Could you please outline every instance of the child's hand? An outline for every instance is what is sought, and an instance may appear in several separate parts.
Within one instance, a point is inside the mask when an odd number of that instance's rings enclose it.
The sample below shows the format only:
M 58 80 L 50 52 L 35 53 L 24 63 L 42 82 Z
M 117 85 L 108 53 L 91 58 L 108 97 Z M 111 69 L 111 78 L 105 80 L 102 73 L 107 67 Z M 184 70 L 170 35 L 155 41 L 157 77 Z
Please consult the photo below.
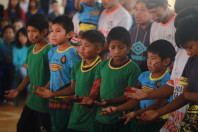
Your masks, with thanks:
M 38 90 L 34 91 L 33 92 L 33 93 L 38 95 L 39 96 L 43 98 L 48 98 L 53 97 L 53 92 L 48 89 L 44 88 L 46 87 L 40 87 L 34 86 L 32 87 Z
M 17 89 L 12 89 L 14 90 L 8 90 L 4 92 L 7 94 L 3 95 L 8 99 L 13 99 L 17 97 L 19 93 Z
M 141 117 L 137 116 L 138 119 L 146 121 L 151 121 L 157 118 L 158 116 L 159 118 L 159 114 L 157 110 L 149 110 L 145 112 L 140 116 Z
M 109 104 L 111 104 L 111 99 L 103 99 L 102 101 L 104 102 L 101 103 L 97 101 L 94 101 L 95 104 L 101 106 L 105 106 Z
M 131 98 L 137 100 L 142 100 L 147 98 L 148 97 L 148 93 L 143 91 L 143 90 L 135 88 L 131 88 L 131 91 L 134 91 L 132 92 L 128 91 L 130 92 L 125 92 L 124 94 L 127 98 Z
M 126 125 L 130 120 L 136 116 L 136 112 L 132 112 L 125 114 L 125 112 L 123 112 L 123 116 L 118 118 L 121 119 L 126 119 L 126 122 L 125 120 L 124 125 Z
M 81 105 L 92 106 L 94 104 L 94 100 L 90 97 L 89 96 L 87 97 L 83 97 L 82 101 L 77 104 Z
M 99 115 L 99 116 L 106 115 L 111 115 L 117 112 L 117 110 L 118 112 L 117 107 L 109 106 L 111 107 L 109 107 L 102 109 L 102 111 Z

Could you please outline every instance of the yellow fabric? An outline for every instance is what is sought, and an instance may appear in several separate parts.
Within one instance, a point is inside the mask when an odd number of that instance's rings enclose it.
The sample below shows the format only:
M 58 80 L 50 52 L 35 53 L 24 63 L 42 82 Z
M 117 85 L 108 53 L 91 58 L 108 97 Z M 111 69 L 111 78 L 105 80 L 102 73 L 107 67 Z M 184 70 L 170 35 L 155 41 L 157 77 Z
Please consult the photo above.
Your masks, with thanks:
M 97 29 L 97 26 L 92 24 L 82 23 L 80 25 L 80 31 L 85 31 Z

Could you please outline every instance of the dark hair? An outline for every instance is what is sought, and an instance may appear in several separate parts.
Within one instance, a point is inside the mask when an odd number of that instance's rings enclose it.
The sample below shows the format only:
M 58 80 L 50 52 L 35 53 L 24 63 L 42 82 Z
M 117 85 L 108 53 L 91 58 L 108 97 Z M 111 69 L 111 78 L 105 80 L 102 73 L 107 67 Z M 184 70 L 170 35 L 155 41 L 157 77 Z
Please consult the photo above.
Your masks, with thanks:
M 15 44 L 17 48 L 21 48 L 22 46 L 21 42 L 19 40 L 19 33 L 21 33 L 27 37 L 28 38 L 27 29 L 24 27 L 20 29 L 19 29 L 16 34 L 16 38 L 15 36 L 16 39 Z M 27 41 L 26 46 L 30 46 L 29 38 L 28 40 L 27 38 Z
M 36 8 L 39 9 L 40 8 L 40 4 L 38 0 L 30 0 L 29 2 L 28 11 L 31 11 L 30 3 L 33 1 L 35 1 L 36 5 Z
M 105 37 L 104 36 L 100 31 L 96 30 L 87 30 L 89 31 L 85 31 L 82 35 L 82 38 L 80 39 L 85 39 L 94 44 L 98 44 L 102 46 L 103 48 L 105 41 Z
M 178 13 L 183 10 L 190 7 L 198 7 L 198 0 L 176 0 L 175 2 L 175 6 L 174 6 L 176 14 L 177 13 Z
M 187 8 L 179 12 L 179 13 L 176 17 L 174 23 L 175 27 L 177 28 L 178 23 L 184 18 L 191 15 L 197 15 L 198 17 L 198 8 L 196 7 L 190 7 L 192 8 Z
M 146 3 L 146 0 L 137 0 L 136 5 L 141 2 Z
M 131 44 L 131 40 L 129 32 L 123 27 L 117 26 L 119 27 L 115 27 L 111 29 L 107 37 L 107 41 L 109 45 L 111 41 L 114 40 L 120 41 L 124 44 L 128 46 Z
M 159 6 L 167 5 L 168 3 L 168 1 L 166 0 L 146 0 L 146 5 L 147 9 L 151 9 L 155 8 Z
M 177 29 L 175 35 L 175 41 L 178 47 L 181 47 L 185 44 L 190 41 L 198 41 L 198 16 L 193 15 L 189 15 L 191 16 L 186 17 L 181 20 L 177 26 Z
M 21 11 L 20 13 L 21 8 L 20 10 L 19 0 L 18 1 L 18 2 L 15 8 L 16 12 L 16 17 L 21 18 Z M 11 12 L 12 8 L 11 4 L 11 0 L 9 0 L 7 11 L 10 18 L 11 16 Z
M 51 3 L 51 4 L 58 3 L 57 0 L 53 0 Z
M 64 15 L 60 16 L 59 16 L 54 19 L 53 18 L 52 24 L 59 24 L 63 26 L 63 27 L 66 31 L 66 33 L 70 33 L 69 32 L 74 30 L 74 26 L 72 20 L 68 17 Z M 71 39 L 72 38 L 68 39 L 71 40 Z
M 15 30 L 14 26 L 9 24 L 10 25 L 5 26 L 2 31 L 2 35 L 3 35 L 6 29 L 11 28 L 15 34 Z
M 31 26 L 32 26 L 39 30 L 40 34 L 44 29 L 50 30 L 49 29 L 48 19 L 46 15 L 42 14 L 35 14 L 31 16 L 27 22 L 26 27 Z
M 13 23 L 14 25 L 15 22 L 19 22 L 23 23 L 24 26 L 24 22 L 19 18 L 14 18 Z
M 150 52 L 157 54 L 158 54 L 162 61 L 167 58 L 170 58 L 171 60 L 171 61 L 169 65 L 170 65 L 172 61 L 173 61 L 176 54 L 175 48 L 173 46 L 169 41 L 165 40 L 158 40 L 153 42 L 149 45 L 149 46 L 147 51 Z

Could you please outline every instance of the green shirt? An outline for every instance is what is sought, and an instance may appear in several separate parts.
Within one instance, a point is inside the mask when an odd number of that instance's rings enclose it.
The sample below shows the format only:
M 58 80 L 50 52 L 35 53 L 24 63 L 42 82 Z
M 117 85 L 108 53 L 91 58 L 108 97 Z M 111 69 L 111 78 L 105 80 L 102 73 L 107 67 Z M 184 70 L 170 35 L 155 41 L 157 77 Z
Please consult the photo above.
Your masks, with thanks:
M 79 96 L 88 96 L 90 93 L 95 80 L 95 71 L 96 71 L 101 60 L 100 61 L 100 57 L 96 57 L 98 58 L 91 64 L 87 66 L 83 66 L 84 62 L 85 61 L 79 61 L 75 63 L 72 69 L 71 74 L 71 78 L 72 80 L 76 80 L 75 87 L 75 94 Z M 90 111 L 87 106 L 78 105 L 77 103 L 74 103 L 72 111 L 70 116 L 70 120 L 68 126 L 68 128 L 81 131 L 89 131 L 90 128 L 92 123 L 93 123 L 96 113 L 97 109 L 97 107 L 93 107 L 92 111 L 91 109 Z
M 29 67 L 28 73 L 29 75 L 30 85 L 30 89 L 29 96 L 26 103 L 27 106 L 32 109 L 39 112 L 47 113 L 49 112 L 48 107 L 48 99 L 44 99 L 31 92 L 37 90 L 32 86 L 44 87 L 48 82 L 50 78 L 50 73 L 48 61 L 48 52 L 52 47 L 52 45 L 48 44 L 44 47 L 37 53 L 33 53 L 33 50 L 35 46 L 35 44 L 31 46 L 30 46 L 27 53 L 26 63 Z
M 136 87 L 138 80 L 138 76 L 139 76 L 141 72 L 139 66 L 134 62 L 130 60 L 126 63 L 120 66 L 114 66 L 111 64 L 111 60 L 113 59 L 109 59 L 102 62 L 99 69 L 100 69 L 97 73 L 96 78 L 101 78 L 100 91 L 100 101 L 102 101 L 104 99 L 112 99 L 117 98 L 123 95 L 124 92 L 126 87 Z M 108 105 L 104 107 L 99 107 L 97 111 L 96 120 L 104 124 L 113 124 L 117 123 L 121 121 L 122 120 L 118 119 L 118 116 L 122 116 L 122 112 L 117 112 L 116 114 L 107 116 L 99 116 L 99 114 L 103 111 L 100 111 L 104 108 L 109 107 L 109 105 Z M 116 106 L 121 104 L 116 104 L 112 106 Z

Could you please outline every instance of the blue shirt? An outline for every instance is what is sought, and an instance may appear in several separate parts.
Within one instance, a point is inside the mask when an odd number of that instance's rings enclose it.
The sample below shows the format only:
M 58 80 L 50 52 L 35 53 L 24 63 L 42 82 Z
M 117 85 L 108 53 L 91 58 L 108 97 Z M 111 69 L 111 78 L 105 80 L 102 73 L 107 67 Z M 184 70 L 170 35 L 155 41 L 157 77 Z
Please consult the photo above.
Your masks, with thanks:
M 12 56 L 12 52 L 13 46 L 14 45 L 13 42 L 12 42 L 8 44 L 7 45 L 4 38 L 0 38 L 0 62 L 5 61 L 5 58 L 8 56 Z
M 91 24 L 98 25 L 98 22 L 100 14 L 102 10 L 102 4 L 98 2 L 96 2 L 94 6 L 95 7 L 91 7 L 83 3 L 80 3 L 82 7 L 82 11 L 80 12 L 78 12 L 79 20 L 80 22 L 87 23 Z
M 19 70 L 17 69 L 20 68 L 25 62 L 27 56 L 27 52 L 28 48 L 27 46 L 23 46 L 22 48 L 17 48 L 15 45 L 13 48 L 13 63 L 15 67 L 15 70 Z
M 55 47 L 51 49 L 48 53 L 49 62 L 50 72 L 50 90 L 55 92 L 56 91 L 60 89 L 60 87 L 61 87 L 70 83 L 71 83 L 71 69 L 76 61 L 80 60 L 80 59 L 77 53 L 75 48 L 71 46 L 64 51 L 58 51 L 58 47 Z
M 138 79 L 141 84 L 142 89 L 147 92 L 157 89 L 162 86 L 166 84 L 170 78 L 170 72 L 169 74 L 168 69 L 162 76 L 158 78 L 154 78 L 154 79 L 150 76 L 153 74 L 149 71 L 144 72 L 140 75 Z M 142 109 L 154 103 L 154 100 L 141 100 L 140 103 L 141 110 Z

